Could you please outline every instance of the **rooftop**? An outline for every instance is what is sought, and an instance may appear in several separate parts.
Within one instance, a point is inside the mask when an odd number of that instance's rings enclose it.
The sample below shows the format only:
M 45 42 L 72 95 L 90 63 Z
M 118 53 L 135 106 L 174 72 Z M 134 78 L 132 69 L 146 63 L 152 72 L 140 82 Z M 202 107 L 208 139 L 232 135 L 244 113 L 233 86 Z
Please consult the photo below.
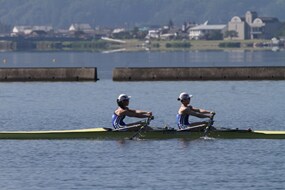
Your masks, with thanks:
M 225 25 L 200 25 L 190 28 L 190 30 L 221 30 L 225 28 L 227 26 Z

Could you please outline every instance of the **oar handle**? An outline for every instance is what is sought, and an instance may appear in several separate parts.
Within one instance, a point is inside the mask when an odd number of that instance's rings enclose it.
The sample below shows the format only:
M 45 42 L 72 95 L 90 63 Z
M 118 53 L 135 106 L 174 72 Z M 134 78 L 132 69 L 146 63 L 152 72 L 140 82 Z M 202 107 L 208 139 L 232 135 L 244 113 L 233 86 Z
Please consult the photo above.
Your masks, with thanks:
M 154 118 L 154 116 L 150 116 L 152 117 L 148 117 L 146 120 L 146 125 L 149 125 L 151 120 L 155 119 Z
M 214 112 L 210 112 L 210 114 L 212 114 L 210 118 L 212 121 L 216 113 Z

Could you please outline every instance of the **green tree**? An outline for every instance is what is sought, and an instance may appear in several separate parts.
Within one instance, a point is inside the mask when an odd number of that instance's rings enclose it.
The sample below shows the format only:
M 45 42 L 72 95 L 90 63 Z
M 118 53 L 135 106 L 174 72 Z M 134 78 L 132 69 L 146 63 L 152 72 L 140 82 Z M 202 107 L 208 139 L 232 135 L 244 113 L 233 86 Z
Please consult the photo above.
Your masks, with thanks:
M 231 39 L 234 37 L 238 37 L 238 33 L 236 31 L 232 30 L 228 31 L 226 31 L 224 35 L 227 39 L 229 37 Z
M 0 22 L 0 33 L 7 33 L 11 32 L 11 26 L 4 24 Z
M 136 26 L 135 26 L 132 31 L 133 37 L 136 38 L 137 38 L 139 32 L 139 28 Z
M 284 38 L 285 34 L 285 22 L 282 22 L 281 26 L 276 35 L 280 37 L 283 36 Z
M 129 31 L 122 31 L 124 32 L 114 33 L 113 32 L 112 37 L 118 39 L 131 39 L 132 37 L 131 32 Z
M 168 25 L 169 29 L 174 27 L 174 23 L 172 19 L 171 18 L 168 22 Z
M 222 40 L 223 38 L 223 34 L 219 31 L 210 31 L 209 33 L 205 35 L 205 38 L 208 40 Z

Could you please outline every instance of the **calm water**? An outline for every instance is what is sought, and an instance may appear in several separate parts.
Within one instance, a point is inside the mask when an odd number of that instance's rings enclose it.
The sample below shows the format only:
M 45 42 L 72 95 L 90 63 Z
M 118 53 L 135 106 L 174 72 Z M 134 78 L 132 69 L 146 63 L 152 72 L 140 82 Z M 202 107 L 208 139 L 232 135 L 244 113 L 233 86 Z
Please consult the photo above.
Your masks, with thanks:
M 51 189 L 157 189 L 211 189 L 232 190 L 249 189 L 256 190 L 281 189 L 285 187 L 284 140 L 225 140 L 215 139 L 209 140 L 201 139 L 193 141 L 171 140 L 151 141 L 109 141 L 87 140 L 29 140 L 25 141 L 5 140 L 0 140 L 0 173 L 1 189 L 22 189 L 26 190 Z M 70 65 L 76 65 L 74 60 L 80 60 L 87 64 L 91 60 L 96 59 L 105 60 L 102 64 L 110 65 L 101 74 L 106 77 L 96 83 L 90 82 L 78 83 L 46 82 L 24 83 L 0 83 L 1 116 L 0 125 L 2 130 L 33 130 L 70 129 L 94 127 L 109 127 L 112 112 L 116 108 L 115 101 L 118 94 L 126 93 L 132 96 L 130 107 L 153 111 L 155 119 L 151 124 L 155 126 L 169 125 L 174 126 L 176 112 L 180 104 L 176 99 L 181 91 L 187 91 L 194 95 L 192 104 L 195 106 L 217 111 L 215 126 L 278 130 L 285 130 L 284 121 L 285 108 L 284 103 L 285 81 L 239 81 L 175 82 L 130 82 L 124 83 L 112 82 L 109 78 L 111 68 L 117 63 L 121 66 L 125 65 L 124 59 L 135 64 L 135 55 L 126 53 L 116 54 L 76 53 L 56 53 L 24 54 L 5 53 L 6 57 L 15 57 L 20 56 L 24 66 L 32 66 L 22 56 L 27 56 L 27 60 L 31 59 L 28 54 L 37 61 L 48 60 L 47 55 L 51 57 L 62 56 L 62 60 L 69 59 L 74 61 Z M 272 60 L 272 64 L 283 65 L 284 52 L 266 52 L 277 56 L 269 58 L 260 52 L 256 52 L 264 58 L 257 64 L 266 65 L 264 60 Z M 183 53 L 174 52 L 174 57 L 168 55 L 151 53 L 160 66 L 166 66 L 160 61 L 170 57 L 176 61 Z M 228 60 L 224 60 L 229 52 L 215 54 L 211 52 L 218 63 L 218 57 L 223 55 L 220 62 L 236 65 Z M 138 53 L 137 57 L 138 63 L 142 64 L 146 58 Z M 186 52 L 186 57 L 193 54 Z M 176 62 L 168 61 L 174 66 Z M 109 60 L 117 60 L 110 64 Z M 15 65 L 19 65 L 19 61 L 15 61 Z M 202 65 L 208 61 L 200 61 Z M 245 65 L 250 63 L 240 62 Z M 13 61 L 9 61 L 5 67 Z M 254 61 L 249 64 L 255 65 Z
M 85 67 L 97 67 L 98 69 L 99 78 L 102 79 L 111 78 L 112 74 L 112 69 L 115 67 L 174 67 L 178 66 L 183 67 L 206 67 L 229 66 L 285 66 L 285 52 L 284 50 L 276 52 L 270 51 L 251 51 L 230 50 L 226 51 L 188 51 L 166 52 L 123 52 L 106 54 L 108 53 L 88 52 L 48 52 L 37 53 L 29 52 L 8 52 L 0 53 L 0 68 L 3 67 L 76 67 L 80 66 Z

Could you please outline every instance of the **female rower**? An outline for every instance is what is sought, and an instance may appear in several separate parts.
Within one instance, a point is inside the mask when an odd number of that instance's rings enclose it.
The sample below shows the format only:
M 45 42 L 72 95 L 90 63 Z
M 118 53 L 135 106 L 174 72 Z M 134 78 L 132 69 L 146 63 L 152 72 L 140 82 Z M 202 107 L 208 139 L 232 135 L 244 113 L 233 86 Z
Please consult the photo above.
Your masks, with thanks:
M 190 105 L 191 98 L 192 96 L 185 92 L 182 92 L 179 96 L 178 101 L 181 101 L 181 106 L 178 111 L 177 118 L 177 124 L 179 129 L 187 129 L 195 131 L 199 131 L 204 130 L 207 125 L 209 122 L 210 121 L 194 122 L 189 122 L 189 117 L 190 115 L 195 116 L 201 118 L 213 118 L 215 114 L 215 112 L 212 112 L 207 110 L 196 108 Z
M 130 117 L 143 118 L 151 118 L 152 116 L 152 112 L 143 111 L 139 110 L 133 110 L 128 108 L 130 96 L 128 96 L 125 94 L 121 94 L 117 99 L 118 108 L 114 111 L 114 113 L 112 117 L 112 124 L 115 129 L 124 128 L 129 127 L 127 128 L 131 128 L 131 126 L 134 126 L 134 130 L 139 128 L 140 127 L 145 123 L 141 121 L 138 122 L 132 123 L 127 124 L 123 121 L 126 116 Z

